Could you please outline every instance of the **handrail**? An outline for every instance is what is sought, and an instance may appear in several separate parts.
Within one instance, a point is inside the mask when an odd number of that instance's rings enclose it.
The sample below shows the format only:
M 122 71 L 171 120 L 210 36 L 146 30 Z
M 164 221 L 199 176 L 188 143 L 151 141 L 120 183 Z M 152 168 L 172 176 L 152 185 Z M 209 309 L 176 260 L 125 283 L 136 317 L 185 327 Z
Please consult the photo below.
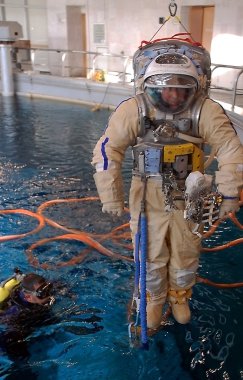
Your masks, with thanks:
M 72 67 L 73 68 L 78 68 L 87 72 L 89 71 L 89 76 L 92 78 L 96 70 L 103 70 L 102 64 L 98 69 L 97 66 L 97 58 L 99 57 L 112 58 L 110 59 L 116 58 L 121 60 L 121 66 L 122 68 L 120 72 L 116 69 L 112 70 L 112 68 L 116 66 L 113 61 L 113 63 L 106 60 L 106 64 L 110 66 L 110 71 L 116 73 L 119 78 L 122 78 L 121 82 L 125 84 L 126 82 L 126 76 L 127 74 L 131 75 L 132 73 L 127 72 L 129 61 L 132 61 L 132 57 L 128 55 L 108 53 L 108 52 L 87 51 L 83 50 L 55 49 L 43 48 L 39 47 L 37 48 L 33 47 L 29 48 L 25 47 L 14 47 L 14 51 L 29 51 L 30 60 L 30 64 L 34 69 L 38 66 L 44 66 L 41 63 L 36 61 L 36 56 L 38 52 L 43 52 L 48 54 L 53 53 L 60 54 L 60 72 L 62 76 L 65 76 L 65 69 Z M 66 60 L 70 58 L 72 54 L 80 54 L 89 57 L 89 66 L 87 66 L 87 61 L 85 61 L 85 68 L 82 64 L 80 59 L 79 66 L 71 65 L 67 66 Z M 18 59 L 19 64 L 24 66 L 25 62 Z M 58 66 L 57 62 L 55 66 Z M 48 69 L 46 64 L 46 69 Z
M 239 88 L 238 89 L 238 84 L 240 76 L 243 74 L 243 66 L 239 66 L 220 64 L 216 64 L 212 63 L 211 66 L 213 66 L 211 73 L 212 76 L 213 74 L 213 73 L 216 69 L 220 68 L 224 68 L 231 69 L 239 70 L 238 74 L 236 76 L 233 87 L 231 88 L 222 87 L 218 86 L 211 86 L 212 89 L 220 89 L 225 90 L 232 91 L 232 99 L 231 110 L 233 111 L 235 107 L 236 97 L 236 95 L 243 95 L 243 93 L 238 92 L 243 90 Z
M 51 73 L 55 71 L 59 73 L 53 75 L 68 76 L 73 76 L 71 72 L 73 68 L 83 72 L 81 76 L 98 81 L 111 82 L 110 76 L 117 82 L 124 85 L 129 84 L 133 81 L 133 70 L 131 64 L 130 71 L 128 65 L 132 63 L 132 56 L 120 54 L 116 54 L 105 52 L 79 50 L 59 49 L 52 49 L 40 47 L 14 47 L 12 51 L 17 52 L 26 51 L 30 57 L 29 64 L 36 72 L 37 68 L 38 68 L 40 72 L 45 71 Z M 243 72 L 243 66 L 238 66 L 214 63 L 211 63 L 212 76 L 216 69 L 222 68 L 238 70 L 232 88 L 223 87 L 211 84 L 211 89 L 219 89 L 233 92 L 232 93 L 231 111 L 235 110 L 236 96 L 239 95 L 243 95 L 243 89 L 238 88 L 239 79 Z M 47 62 L 42 63 L 39 58 L 37 63 L 37 52 L 43 52 L 47 54 L 46 58 Z M 111 73 L 105 78 L 97 79 L 95 75 L 96 71 L 106 73 Z M 77 60 L 72 60 L 72 54 L 76 55 L 79 54 L 89 58 Z M 19 67 L 29 65 L 26 61 L 17 60 L 18 65 L 15 66 Z M 59 58 L 55 57 L 53 61 L 51 58 L 52 53 L 59 55 L 60 54 Z M 97 59 L 100 57 L 107 59 L 99 64 Z M 116 59 L 120 60 L 118 62 L 121 69 L 119 70 Z M 44 70 L 40 70 L 40 68 L 45 68 Z

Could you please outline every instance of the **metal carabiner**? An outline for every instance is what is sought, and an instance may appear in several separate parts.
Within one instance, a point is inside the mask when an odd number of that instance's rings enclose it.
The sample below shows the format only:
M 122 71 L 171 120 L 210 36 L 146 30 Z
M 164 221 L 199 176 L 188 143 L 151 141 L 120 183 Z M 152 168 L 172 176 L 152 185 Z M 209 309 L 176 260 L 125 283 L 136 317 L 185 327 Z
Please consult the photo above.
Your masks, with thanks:
M 171 17 L 175 17 L 177 12 L 177 4 L 172 0 L 171 0 L 171 4 L 170 2 L 168 9 L 169 7 L 169 12 Z M 174 11 L 173 9 L 174 7 Z

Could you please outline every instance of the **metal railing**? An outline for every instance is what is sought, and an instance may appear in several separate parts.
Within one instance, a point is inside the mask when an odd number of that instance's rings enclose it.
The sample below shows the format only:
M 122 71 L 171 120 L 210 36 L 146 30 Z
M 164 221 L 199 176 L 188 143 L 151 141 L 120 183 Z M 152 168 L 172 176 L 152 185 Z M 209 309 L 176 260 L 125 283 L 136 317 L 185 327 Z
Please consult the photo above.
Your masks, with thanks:
M 133 80 L 133 76 L 132 57 L 125 55 L 100 52 L 73 50 L 38 48 L 12 48 L 15 66 L 18 70 L 31 71 L 46 74 L 44 73 L 66 77 L 80 77 L 108 83 L 118 83 L 122 85 L 129 85 Z M 243 66 L 237 66 L 212 63 L 212 80 L 210 90 L 222 90 L 230 94 L 231 111 L 235 109 L 236 95 L 243 95 L 243 89 L 238 87 L 240 77 L 243 73 Z M 230 69 L 235 71 L 232 87 L 224 87 L 213 83 L 214 79 L 214 72 L 219 69 Z M 222 78 L 228 78 L 223 73 Z
M 28 49 L 24 48 L 13 48 L 16 66 L 17 69 L 26 71 L 28 70 L 41 73 L 48 73 L 53 75 L 57 75 L 65 77 L 81 77 L 108 82 L 112 81 L 121 83 L 125 85 L 131 82 L 133 76 L 132 71 L 132 57 L 126 55 L 114 54 L 102 52 L 98 52 L 75 50 L 65 50 L 41 48 L 32 48 Z M 27 55 L 30 59 L 25 59 Z
M 230 92 L 232 97 L 231 102 L 231 110 L 233 111 L 235 107 L 236 100 L 236 96 L 239 95 L 243 95 L 243 89 L 238 87 L 239 81 L 240 76 L 243 74 L 243 66 L 237 66 L 220 64 L 216 64 L 212 63 L 212 82 L 213 80 L 213 75 L 215 71 L 216 70 L 222 68 L 228 69 L 237 70 L 235 77 L 233 81 L 233 86 L 231 87 L 225 87 L 216 85 L 211 83 L 211 89 L 228 91 Z

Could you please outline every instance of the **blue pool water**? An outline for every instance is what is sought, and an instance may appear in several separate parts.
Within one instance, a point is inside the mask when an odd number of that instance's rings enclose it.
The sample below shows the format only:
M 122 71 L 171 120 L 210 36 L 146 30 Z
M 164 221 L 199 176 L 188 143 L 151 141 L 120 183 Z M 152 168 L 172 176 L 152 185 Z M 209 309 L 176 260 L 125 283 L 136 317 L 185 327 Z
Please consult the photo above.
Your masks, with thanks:
M 220 290 L 201 284 L 196 284 L 191 304 L 193 317 L 191 323 L 182 327 L 173 322 L 149 340 L 149 350 L 132 347 L 128 339 L 127 306 L 133 293 L 134 265 L 124 260 L 113 260 L 95 251 L 90 251 L 83 262 L 75 265 L 58 266 L 81 253 L 86 248 L 82 243 L 73 241 L 55 241 L 42 246 L 34 251 L 40 262 L 50 264 L 50 269 L 33 268 L 27 259 L 26 249 L 41 239 L 63 234 L 60 229 L 46 226 L 40 232 L 22 239 L 0 242 L 0 278 L 4 279 L 12 274 L 15 266 L 26 272 L 33 270 L 61 284 L 53 310 L 58 319 L 33 330 L 25 339 L 28 354 L 13 360 L 1 346 L 0 379 L 60 379 L 141 380 L 165 380 L 217 379 L 234 380 L 243 379 L 243 329 L 242 324 L 243 302 L 243 292 L 241 288 Z M 1 132 L 0 147 L 0 209 L 26 209 L 35 212 L 43 202 L 60 198 L 67 199 L 97 196 L 92 176 L 93 172 L 90 164 L 93 148 L 107 122 L 110 112 L 104 109 L 94 113 L 89 107 L 46 100 L 33 100 L 18 97 L 17 99 L 0 99 L 0 128 Z M 59 204 L 45 210 L 45 215 L 65 226 L 93 233 L 104 233 L 128 220 L 126 216 L 122 219 L 111 218 L 102 214 L 100 204 L 94 201 Z M 237 245 L 226 250 L 213 253 L 202 253 L 200 265 L 200 275 L 217 282 L 232 282 L 243 281 L 243 258 L 242 245 Z M 11 214 L 0 217 L 0 235 L 25 233 L 36 226 L 36 220 L 20 215 Z M 206 246 L 218 245 L 243 236 L 241 232 L 232 222 L 227 221 L 205 242 Z M 128 194 L 131 164 L 129 151 L 124 167 L 125 189 Z M 105 245 L 118 253 L 127 254 L 131 253 L 107 240 Z M 243 214 L 242 208 L 238 216 L 242 224 Z M 4 332 L 4 326 L 0 324 L 0 334 Z

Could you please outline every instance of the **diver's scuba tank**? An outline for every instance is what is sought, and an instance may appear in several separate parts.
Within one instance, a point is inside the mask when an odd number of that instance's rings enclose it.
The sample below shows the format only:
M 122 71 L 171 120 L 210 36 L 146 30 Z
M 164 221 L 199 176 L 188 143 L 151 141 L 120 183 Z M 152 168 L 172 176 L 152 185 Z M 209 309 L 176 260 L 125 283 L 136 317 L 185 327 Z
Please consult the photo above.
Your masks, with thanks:
M 15 274 L 7 279 L 1 282 L 0 285 L 0 303 L 4 302 L 10 296 L 11 292 L 14 288 L 20 284 L 25 275 L 17 268 L 15 270 Z

